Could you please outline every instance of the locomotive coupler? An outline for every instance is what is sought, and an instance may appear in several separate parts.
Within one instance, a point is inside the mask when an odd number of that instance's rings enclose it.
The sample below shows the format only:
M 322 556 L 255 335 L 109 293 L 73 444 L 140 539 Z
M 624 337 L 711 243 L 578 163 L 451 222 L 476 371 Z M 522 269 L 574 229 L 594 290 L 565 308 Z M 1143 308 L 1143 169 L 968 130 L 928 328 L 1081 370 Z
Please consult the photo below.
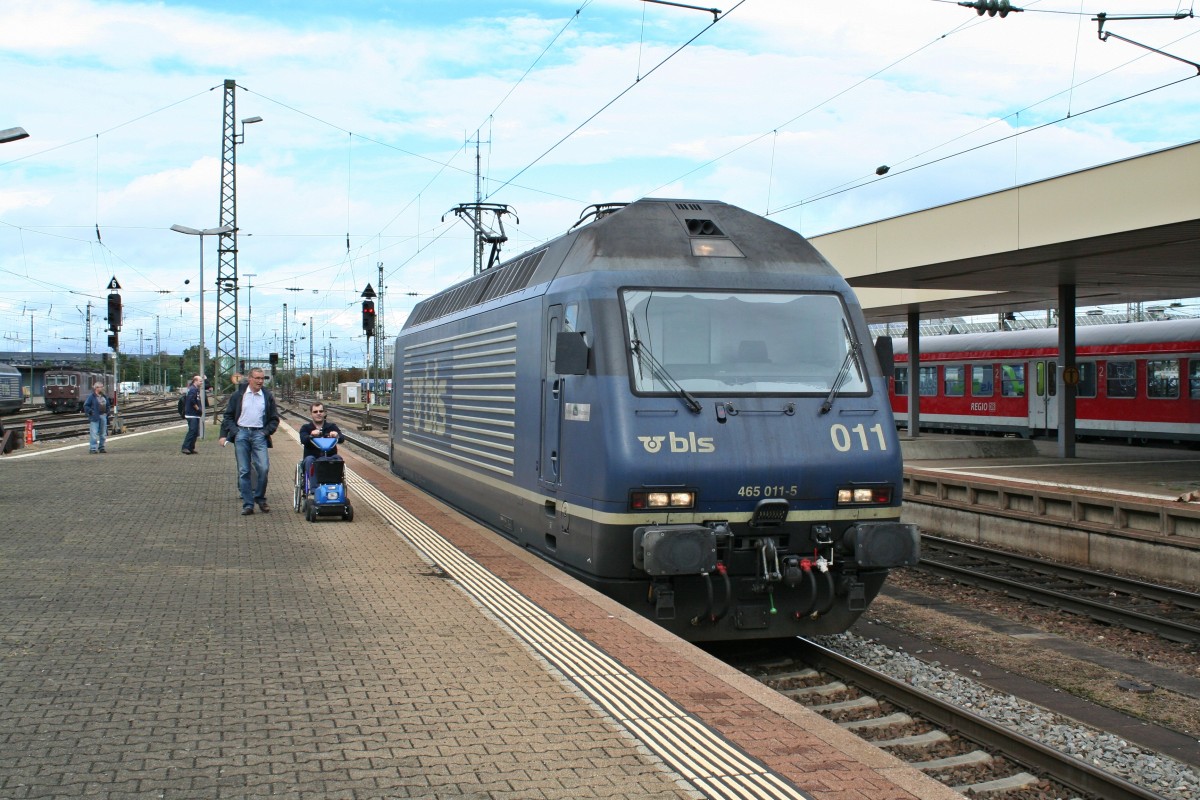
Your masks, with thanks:
M 772 584 L 780 583 L 782 579 L 778 550 L 775 541 L 767 536 L 757 541 L 760 557 L 759 562 L 760 572 L 758 576 L 760 582 L 755 585 L 756 591 L 769 591 Z

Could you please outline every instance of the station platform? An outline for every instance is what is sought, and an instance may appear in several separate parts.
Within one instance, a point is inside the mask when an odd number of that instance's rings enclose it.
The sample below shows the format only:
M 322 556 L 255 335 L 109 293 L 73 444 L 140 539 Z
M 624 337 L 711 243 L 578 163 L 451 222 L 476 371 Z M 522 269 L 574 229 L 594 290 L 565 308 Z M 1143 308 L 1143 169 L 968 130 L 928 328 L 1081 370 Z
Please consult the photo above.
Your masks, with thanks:
M 1200 451 L 1191 449 L 1079 442 L 1073 459 L 1058 457 L 1056 441 L 922 434 L 918 437 L 900 439 L 904 457 L 904 518 L 925 532 L 1020 552 L 1033 553 L 1098 570 L 1111 570 L 1153 582 L 1194 588 L 1200 565 Z
M 1075 443 L 1075 458 L 1064 459 L 1057 456 L 1057 442 L 1052 439 L 1029 439 L 922 433 L 917 437 L 901 437 L 901 445 L 906 468 L 951 471 L 1014 481 L 1034 482 L 1088 492 L 1105 492 L 1156 501 L 1178 502 L 1180 497 L 1200 489 L 1200 449 L 1193 449 L 1082 442 Z
M 218 447 L 212 429 L 193 456 L 179 454 L 183 426 L 111 436 L 106 454 L 90 455 L 85 444 L 31 447 L 0 459 L 5 498 L 0 536 L 0 797 L 294 798 L 812 798 L 816 800 L 940 800 L 957 794 L 582 585 L 395 479 L 385 468 L 343 447 L 355 520 L 308 522 L 292 509 L 292 478 L 301 450 L 293 429 L 281 427 L 271 452 L 270 512 L 241 517 L 233 449 Z

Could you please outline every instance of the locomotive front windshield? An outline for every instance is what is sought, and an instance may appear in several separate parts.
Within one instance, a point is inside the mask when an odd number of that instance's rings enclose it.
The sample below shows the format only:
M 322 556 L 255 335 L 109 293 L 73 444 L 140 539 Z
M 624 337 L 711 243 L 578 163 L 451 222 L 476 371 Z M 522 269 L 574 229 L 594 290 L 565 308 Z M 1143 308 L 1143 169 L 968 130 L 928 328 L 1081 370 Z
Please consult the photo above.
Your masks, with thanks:
M 732 394 L 817 394 L 864 395 L 868 390 L 862 356 L 852 336 L 853 326 L 838 295 L 830 294 L 728 292 L 624 289 L 622 295 L 634 390 L 652 394 L 678 392 Z

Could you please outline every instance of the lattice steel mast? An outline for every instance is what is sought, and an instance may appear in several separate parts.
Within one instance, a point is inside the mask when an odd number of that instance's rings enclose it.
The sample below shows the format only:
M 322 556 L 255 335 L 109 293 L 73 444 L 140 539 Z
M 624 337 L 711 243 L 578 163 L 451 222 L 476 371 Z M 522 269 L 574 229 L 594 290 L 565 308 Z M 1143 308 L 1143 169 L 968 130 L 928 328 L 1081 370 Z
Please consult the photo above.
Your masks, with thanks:
M 224 84 L 222 159 L 219 226 L 230 226 L 230 232 L 219 235 L 218 243 L 216 345 L 213 362 L 214 366 L 213 386 L 220 392 L 225 386 L 221 376 L 233 374 L 238 354 L 238 302 L 236 178 L 235 80 L 227 79 Z

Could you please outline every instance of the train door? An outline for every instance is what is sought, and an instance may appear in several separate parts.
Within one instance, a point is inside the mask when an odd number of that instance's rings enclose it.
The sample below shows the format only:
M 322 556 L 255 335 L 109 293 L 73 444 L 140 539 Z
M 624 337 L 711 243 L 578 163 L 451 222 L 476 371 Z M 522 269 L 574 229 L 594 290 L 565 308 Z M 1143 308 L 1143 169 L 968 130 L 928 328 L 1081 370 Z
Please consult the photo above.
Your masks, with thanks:
M 1057 384 L 1056 360 L 1037 360 L 1031 364 L 1034 370 L 1033 391 L 1029 392 L 1029 426 L 1031 433 L 1049 435 L 1058 428 L 1058 412 L 1056 400 Z
M 556 374 L 554 366 L 556 336 L 563 328 L 563 308 L 561 304 L 554 304 L 549 307 L 545 322 L 546 328 L 542 375 L 542 414 L 539 480 L 542 486 L 551 489 L 556 489 L 560 483 L 560 462 L 563 377 Z

